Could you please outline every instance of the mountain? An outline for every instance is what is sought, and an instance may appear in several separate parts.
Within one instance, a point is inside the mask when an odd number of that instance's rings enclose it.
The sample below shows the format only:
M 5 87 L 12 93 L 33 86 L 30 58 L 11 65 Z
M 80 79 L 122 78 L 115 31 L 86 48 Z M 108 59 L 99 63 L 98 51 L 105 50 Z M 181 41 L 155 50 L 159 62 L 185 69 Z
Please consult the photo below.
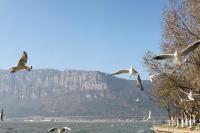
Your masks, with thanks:
M 68 70 L 62 71 L 55 70 L 51 69 L 40 69 L 36 70 L 32 70 L 31 72 L 23 71 L 12 74 L 0 69 L 0 108 L 4 108 L 7 117 L 15 117 L 38 116 L 52 116 L 56 117 L 67 116 L 145 116 L 151 108 L 153 114 L 164 114 L 153 102 L 149 100 L 149 92 L 151 88 L 151 85 L 149 81 L 143 81 L 145 91 L 141 92 L 136 86 L 136 81 L 121 79 L 111 75 L 97 71 Z M 138 97 L 140 100 L 138 103 L 136 100 Z

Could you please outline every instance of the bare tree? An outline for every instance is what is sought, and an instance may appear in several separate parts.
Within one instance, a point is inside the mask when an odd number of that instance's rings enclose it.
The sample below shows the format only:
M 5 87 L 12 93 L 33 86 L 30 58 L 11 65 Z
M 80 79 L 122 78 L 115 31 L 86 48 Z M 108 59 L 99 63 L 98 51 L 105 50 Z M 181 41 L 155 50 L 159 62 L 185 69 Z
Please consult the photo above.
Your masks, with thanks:
M 159 105 L 163 107 L 167 110 L 169 114 L 169 118 L 173 116 L 178 118 L 179 117 L 183 118 L 183 116 L 190 118 L 195 117 L 195 119 L 200 119 L 200 98 L 196 97 L 194 101 L 185 102 L 181 102 L 181 98 L 188 99 L 185 95 L 180 92 L 180 88 L 181 89 L 187 92 L 192 91 L 192 92 L 200 94 L 200 47 L 188 56 L 189 62 L 185 68 L 185 70 L 175 70 L 170 61 L 166 61 L 160 62 L 152 59 L 155 55 L 155 53 L 148 51 L 144 56 L 143 60 L 144 60 L 143 64 L 147 69 L 150 74 L 161 73 L 158 78 L 154 78 L 153 83 L 152 96 L 155 98 Z M 200 39 L 200 0 L 189 0 L 175 1 L 175 0 L 171 2 L 170 6 L 163 10 L 163 25 L 161 49 L 161 53 L 172 53 L 176 50 L 182 50 L 195 41 Z

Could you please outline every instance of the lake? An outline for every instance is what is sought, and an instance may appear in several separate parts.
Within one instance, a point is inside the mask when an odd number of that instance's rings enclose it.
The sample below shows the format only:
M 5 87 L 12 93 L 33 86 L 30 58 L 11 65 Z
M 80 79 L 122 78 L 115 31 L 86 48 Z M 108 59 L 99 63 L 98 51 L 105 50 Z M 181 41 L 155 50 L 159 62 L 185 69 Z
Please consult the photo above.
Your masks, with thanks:
M 90 122 L 86 123 L 79 123 L 59 122 L 1 122 L 0 125 L 0 133 L 47 133 L 47 131 L 49 128 L 56 127 L 62 127 L 66 126 L 71 128 L 72 129 L 71 133 L 150 133 L 150 129 L 153 125 L 154 124 L 150 121 L 145 121 L 147 122 L 142 121 L 139 121 L 135 122 L 127 122 L 123 123 L 117 122 L 100 122 L 94 123 Z

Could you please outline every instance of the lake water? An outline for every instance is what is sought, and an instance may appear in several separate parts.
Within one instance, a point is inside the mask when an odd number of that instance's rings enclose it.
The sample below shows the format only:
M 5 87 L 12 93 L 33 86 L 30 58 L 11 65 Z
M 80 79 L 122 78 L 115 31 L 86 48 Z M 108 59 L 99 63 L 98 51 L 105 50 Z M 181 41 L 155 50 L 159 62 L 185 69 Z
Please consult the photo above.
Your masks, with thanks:
M 144 122 L 140 121 L 140 122 L 119 123 L 113 123 L 109 122 L 101 123 L 76 123 L 56 122 L 0 122 L 0 133 L 47 133 L 47 131 L 49 128 L 56 127 L 62 127 L 66 126 L 71 128 L 72 129 L 71 133 L 150 133 L 150 131 L 149 129 L 153 126 L 152 123 L 153 122 Z

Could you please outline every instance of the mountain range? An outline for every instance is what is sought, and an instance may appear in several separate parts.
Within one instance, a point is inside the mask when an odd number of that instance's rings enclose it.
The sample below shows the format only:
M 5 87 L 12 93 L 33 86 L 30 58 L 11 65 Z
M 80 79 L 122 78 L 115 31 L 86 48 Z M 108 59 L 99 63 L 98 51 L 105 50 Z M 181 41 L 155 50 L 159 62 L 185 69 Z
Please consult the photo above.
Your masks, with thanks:
M 151 90 L 151 84 L 148 80 L 143 80 L 143 84 L 145 91 L 140 91 L 136 86 L 136 80 L 128 80 L 115 77 L 103 72 L 95 71 L 71 70 L 66 70 L 62 71 L 51 69 L 38 69 L 36 70 L 32 70 L 31 72 L 23 71 L 11 74 L 4 70 L 0 70 L 0 108 L 4 108 L 6 117 L 15 117 L 38 116 L 50 116 L 54 117 L 73 116 L 120 116 L 124 117 L 133 116 L 142 116 L 147 115 L 148 111 L 152 109 L 152 114 L 157 116 L 164 115 L 166 112 L 159 108 L 155 103 L 151 101 L 149 93 Z

